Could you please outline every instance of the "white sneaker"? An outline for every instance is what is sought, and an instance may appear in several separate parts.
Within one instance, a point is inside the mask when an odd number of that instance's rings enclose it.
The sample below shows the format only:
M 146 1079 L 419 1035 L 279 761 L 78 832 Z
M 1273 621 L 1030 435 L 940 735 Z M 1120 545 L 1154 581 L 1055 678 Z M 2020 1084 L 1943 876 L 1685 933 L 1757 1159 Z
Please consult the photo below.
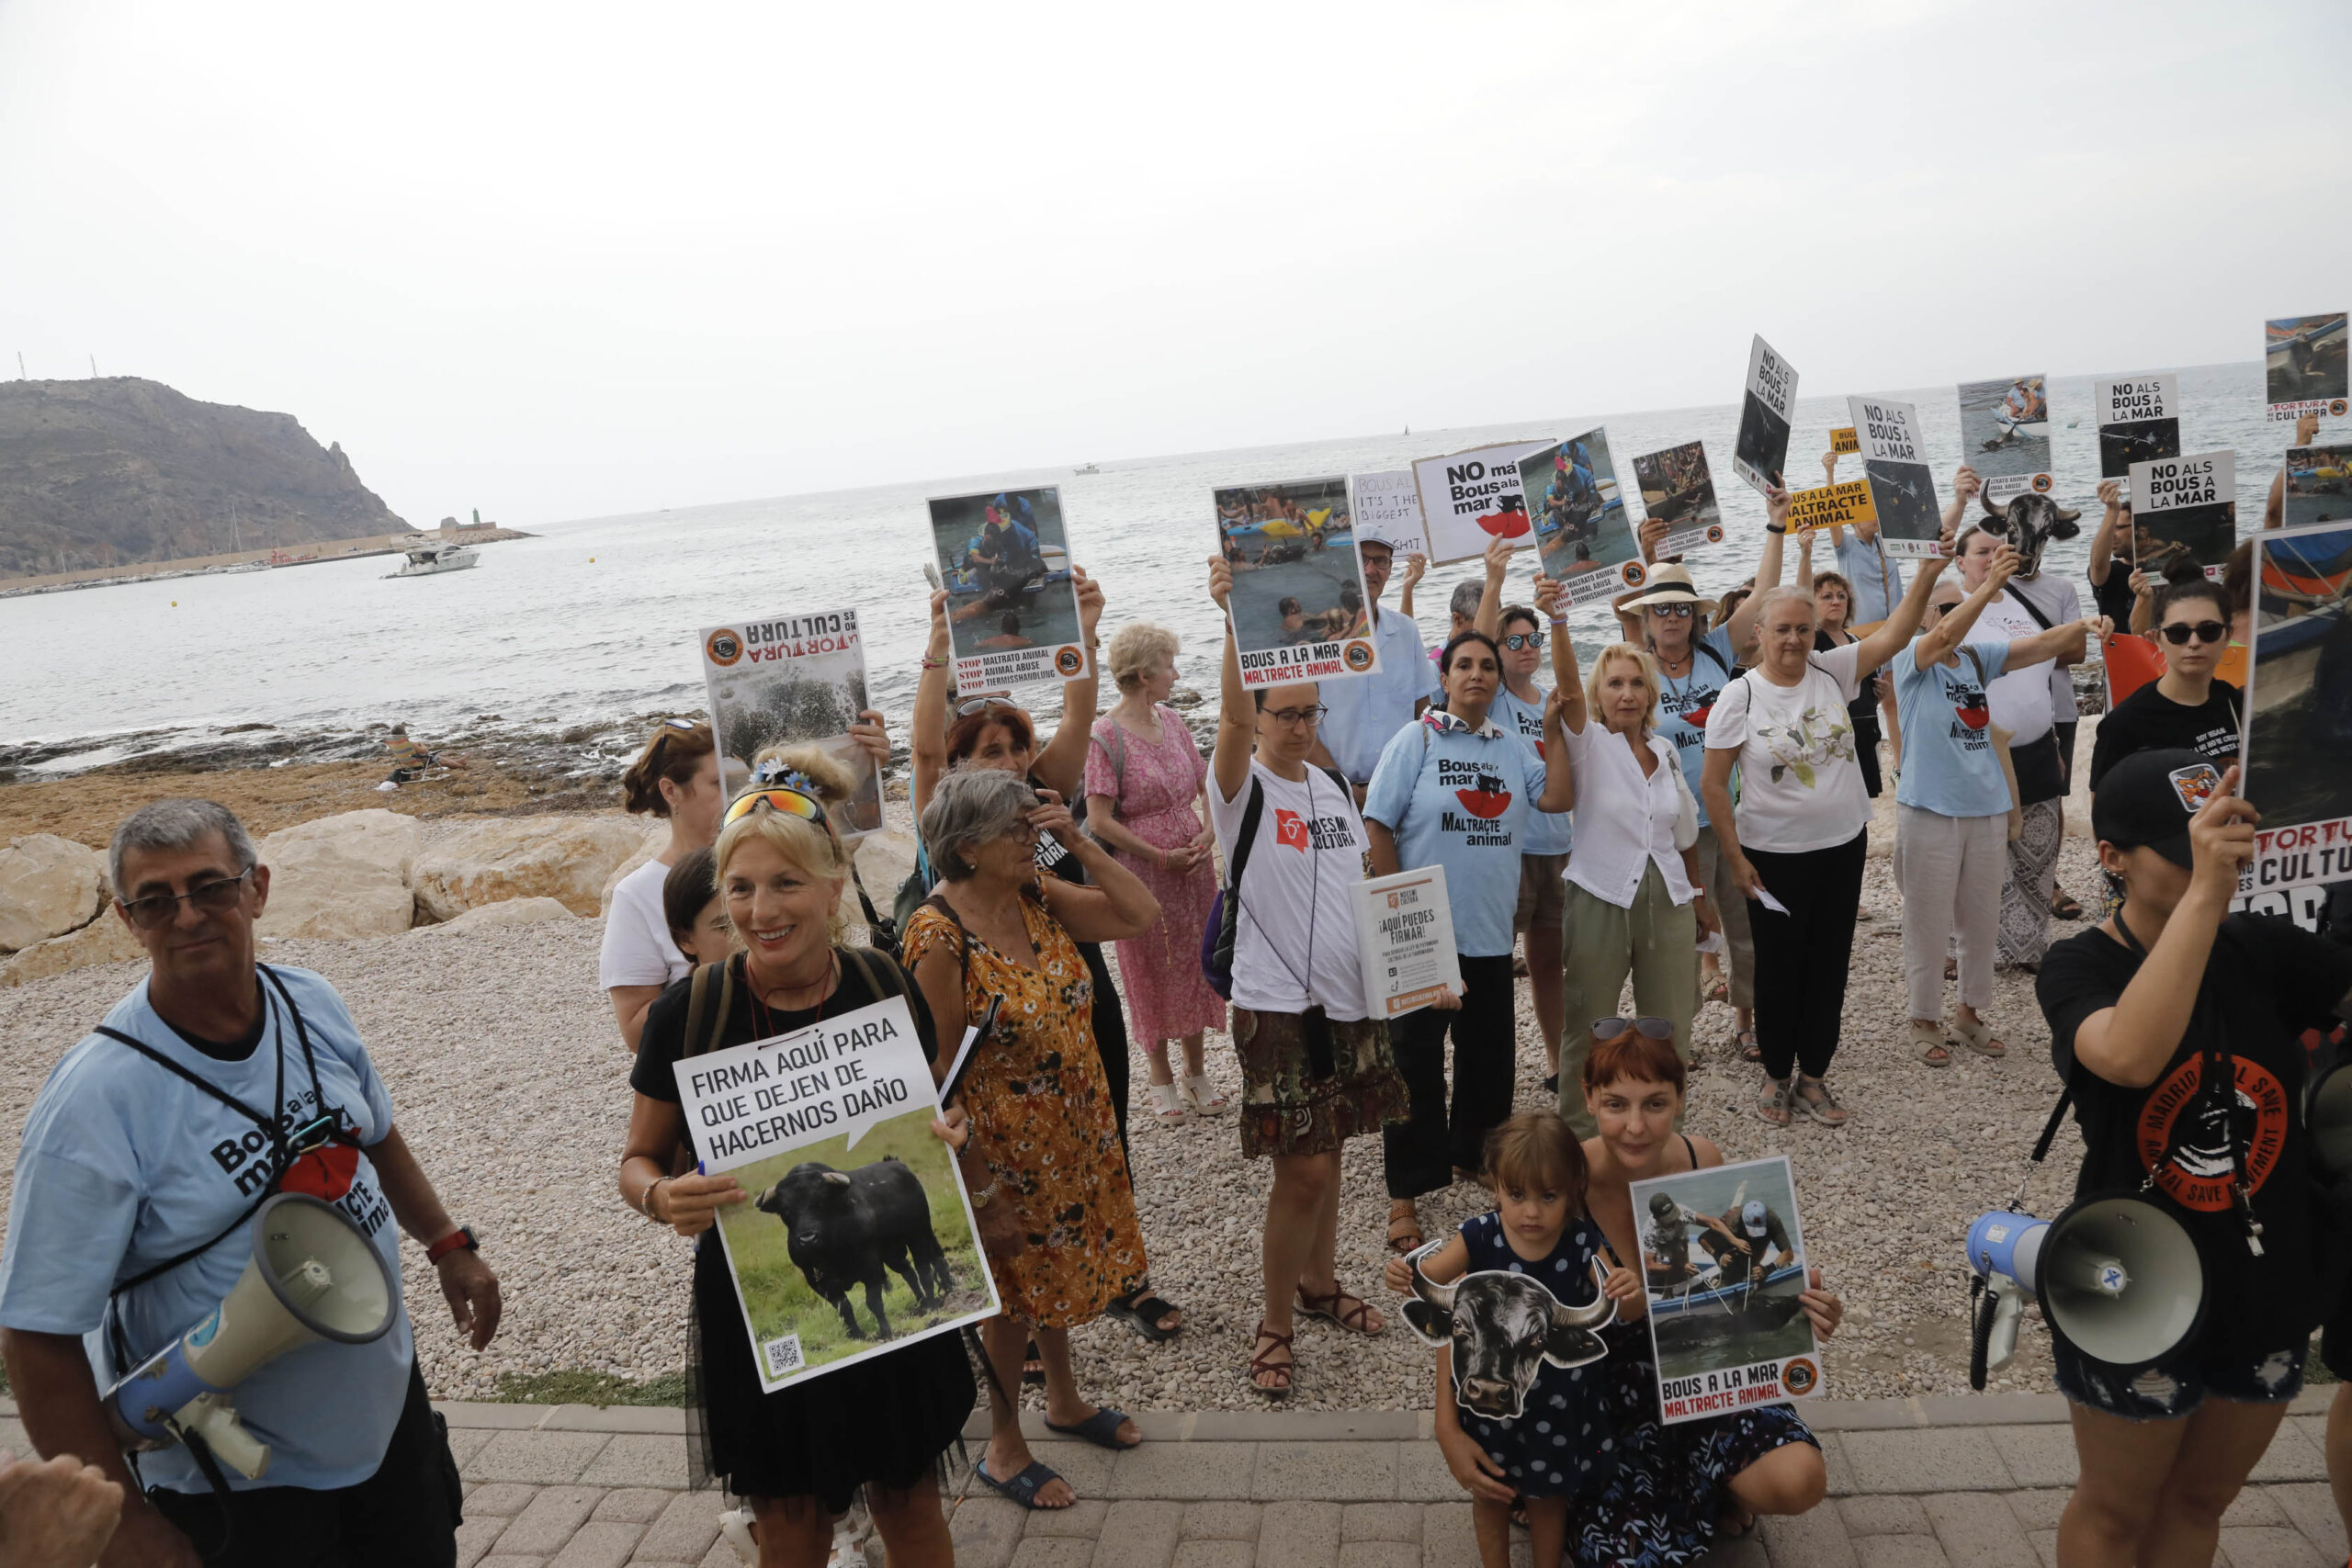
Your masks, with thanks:
M 718 1518 L 722 1537 L 746 1568 L 758 1568 L 759 1550 L 751 1530 L 754 1517 L 752 1508 L 747 1506 L 721 1512 Z

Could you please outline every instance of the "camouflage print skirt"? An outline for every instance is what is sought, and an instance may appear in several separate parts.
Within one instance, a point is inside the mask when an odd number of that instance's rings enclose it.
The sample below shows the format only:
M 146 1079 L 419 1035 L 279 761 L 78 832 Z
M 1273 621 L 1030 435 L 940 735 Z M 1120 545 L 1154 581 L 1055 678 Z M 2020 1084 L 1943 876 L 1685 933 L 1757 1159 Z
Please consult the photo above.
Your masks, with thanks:
M 1335 1153 L 1346 1140 L 1408 1119 L 1408 1093 L 1393 1063 L 1386 1023 L 1378 1020 L 1330 1021 L 1329 1073 L 1318 1077 L 1297 1014 L 1255 1011 L 1236 1005 L 1232 1010 L 1232 1036 L 1244 1076 L 1244 1091 L 1238 1120 L 1245 1157 Z

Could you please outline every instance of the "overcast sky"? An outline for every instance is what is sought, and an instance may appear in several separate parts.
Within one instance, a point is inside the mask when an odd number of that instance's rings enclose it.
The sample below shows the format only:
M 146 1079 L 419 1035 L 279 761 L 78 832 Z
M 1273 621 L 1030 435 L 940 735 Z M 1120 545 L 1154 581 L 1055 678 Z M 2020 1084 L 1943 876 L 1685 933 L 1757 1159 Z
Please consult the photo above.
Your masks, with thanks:
M 2255 358 L 2263 318 L 2352 304 L 2352 6 L 1801 4 L 1182 6 L 398 5 L 0 0 L 0 364 L 51 377 L 134 373 L 206 399 L 293 412 L 413 523 L 470 508 L 515 524 L 1054 463 L 1736 400 L 1757 331 L 1798 366 L 1806 395 L 1927 385 L 2035 367 L 2067 375 Z

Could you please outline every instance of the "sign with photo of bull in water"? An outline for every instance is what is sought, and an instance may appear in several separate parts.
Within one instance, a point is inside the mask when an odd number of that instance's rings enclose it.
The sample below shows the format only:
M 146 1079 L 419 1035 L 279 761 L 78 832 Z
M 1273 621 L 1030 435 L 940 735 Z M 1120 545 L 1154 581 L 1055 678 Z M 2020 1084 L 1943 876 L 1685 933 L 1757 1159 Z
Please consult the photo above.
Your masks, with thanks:
M 1823 1384 L 1820 1348 L 1798 1297 L 1808 1286 L 1808 1265 L 1788 1158 L 1776 1156 L 1636 1181 L 1631 1188 L 1659 1387 L 1661 1420 L 1669 1425 L 1819 1393 Z
M 1324 682 L 1372 674 L 1378 662 L 1345 476 L 1219 487 L 1213 493 L 1221 556 L 1233 573 L 1228 609 L 1244 685 L 1254 689 L 1303 681 Z
M 2132 464 L 2129 478 L 2134 501 L 2132 550 L 2133 564 L 2152 580 L 2162 580 L 2177 563 L 2194 563 L 2210 578 L 2219 578 L 2236 540 L 2234 453 L 2227 449 Z
M 2054 488 L 2050 441 L 2051 423 L 2045 376 L 2030 374 L 1958 385 L 1957 393 L 1963 460 L 1983 478 L 1984 498 L 2002 504 L 2020 494 L 2049 494 Z
M 1798 378 L 1796 371 L 1758 335 L 1753 339 L 1733 463 L 1735 475 L 1760 493 L 1779 485 L 1784 468 Z
M 2103 378 L 2093 382 L 2094 411 L 2098 421 L 2100 478 L 2127 479 L 2133 464 L 2180 456 L 2178 376 L 2172 373 Z
M 1492 446 L 1415 462 L 1413 471 L 1430 562 L 1436 564 L 1479 558 L 1497 536 L 1510 540 L 1516 549 L 1537 543 L 1519 470 L 1521 457 L 1547 448 L 1545 442 L 1517 442 Z
M 1941 533 L 1941 513 L 1915 404 L 1873 397 L 1849 397 L 1849 414 L 1855 421 L 1873 505 L 1880 520 L 1882 549 L 1890 557 L 1921 558 L 1936 556 Z
M 789 1033 L 674 1062 L 683 1111 L 703 1173 L 732 1175 L 751 1201 L 719 1210 L 717 1225 L 765 1393 L 775 1392 L 919 1338 L 952 1332 L 996 1314 L 1000 1303 L 953 1153 L 929 1129 L 938 1109 L 930 1067 L 904 998 L 894 997 Z

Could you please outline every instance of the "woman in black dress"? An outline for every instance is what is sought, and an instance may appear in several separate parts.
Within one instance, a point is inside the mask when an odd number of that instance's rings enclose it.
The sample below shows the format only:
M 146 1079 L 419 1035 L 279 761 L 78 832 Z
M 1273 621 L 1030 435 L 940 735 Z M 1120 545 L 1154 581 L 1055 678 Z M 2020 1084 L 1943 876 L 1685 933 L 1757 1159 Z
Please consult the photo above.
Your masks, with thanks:
M 894 961 L 875 952 L 841 948 L 841 900 L 849 862 L 823 808 L 852 792 L 842 768 L 814 747 L 784 752 L 782 782 L 752 790 L 731 806 L 715 851 L 717 886 L 749 951 L 728 957 L 729 1007 L 718 1018 L 718 984 L 706 982 L 707 1016 L 687 1040 L 693 976 L 673 983 L 650 1006 L 631 1084 L 637 1095 L 618 1182 L 623 1200 L 648 1218 L 699 1239 L 694 1269 L 693 1384 L 703 1468 L 752 1505 L 764 1568 L 826 1562 L 831 1550 L 831 1516 L 845 1512 L 861 1484 L 892 1562 L 903 1568 L 953 1563 L 953 1547 L 939 1503 L 937 1471 L 974 1405 L 975 1382 L 960 1339 L 943 1335 L 913 1342 L 797 1386 L 763 1394 L 722 1248 L 711 1233 L 718 1212 L 747 1199 L 731 1175 L 672 1174 L 678 1150 L 694 1148 L 672 1066 L 684 1055 L 759 1040 L 903 994 L 926 1055 L 937 1053 L 931 1010 Z M 985 1240 L 995 1247 L 996 1216 L 967 1168 Z

